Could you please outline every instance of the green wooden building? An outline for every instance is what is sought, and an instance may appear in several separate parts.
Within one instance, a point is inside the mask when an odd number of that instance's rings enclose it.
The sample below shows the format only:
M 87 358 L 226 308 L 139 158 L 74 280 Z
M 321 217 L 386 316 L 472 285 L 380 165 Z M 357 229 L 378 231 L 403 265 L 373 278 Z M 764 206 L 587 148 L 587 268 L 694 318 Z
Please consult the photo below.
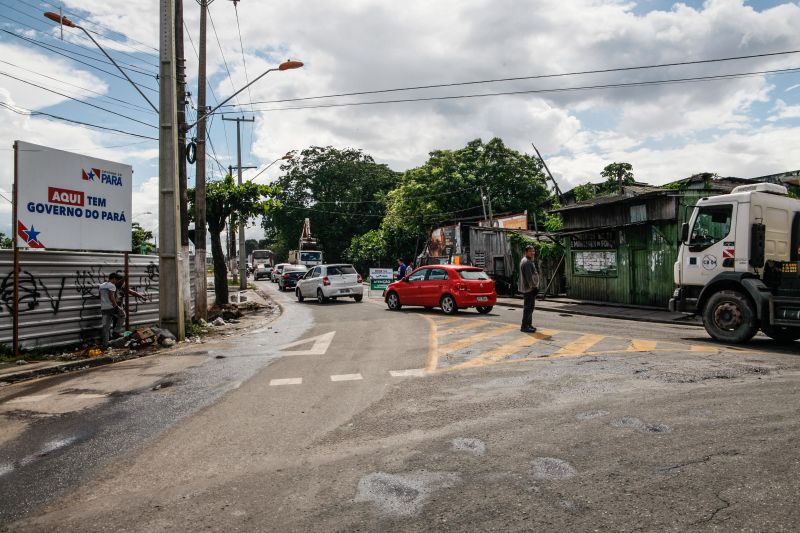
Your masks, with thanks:
M 678 252 L 680 226 L 689 219 L 696 201 L 702 197 L 728 193 L 736 186 L 750 181 L 736 178 L 713 178 L 706 175 L 683 180 L 664 188 L 639 185 L 623 187 L 622 195 L 598 197 L 563 207 L 552 212 L 561 214 L 564 222 L 563 228 L 559 233 L 565 248 L 566 293 L 568 297 L 582 300 L 665 307 L 674 290 L 673 268 Z

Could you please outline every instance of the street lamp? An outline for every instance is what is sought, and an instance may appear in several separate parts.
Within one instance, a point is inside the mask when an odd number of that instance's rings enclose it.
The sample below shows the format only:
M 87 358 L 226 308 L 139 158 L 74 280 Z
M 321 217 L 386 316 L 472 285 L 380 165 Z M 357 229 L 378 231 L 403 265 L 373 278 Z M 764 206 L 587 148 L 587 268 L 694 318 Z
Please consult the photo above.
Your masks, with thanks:
M 277 67 L 271 68 L 267 70 L 223 101 L 218 103 L 218 105 L 201 116 L 194 122 L 185 126 L 187 131 L 193 127 L 200 121 L 210 116 L 225 104 L 234 98 L 239 94 L 269 73 L 275 71 L 282 71 L 300 68 L 305 64 L 303 62 L 294 60 L 288 60 Z
M 76 24 L 68 18 L 53 12 L 45 12 L 44 16 L 49 19 L 60 24 L 60 25 L 79 29 L 83 31 L 86 35 L 103 53 L 148 103 L 157 114 L 159 112 L 158 108 L 147 98 L 138 86 L 131 79 L 127 74 L 93 37 L 85 28 Z
M 247 180 L 249 182 L 253 181 L 260 175 L 267 170 L 273 165 L 277 162 L 283 160 L 292 160 L 294 156 L 290 153 L 288 153 L 283 156 L 274 160 L 270 163 L 263 169 Z

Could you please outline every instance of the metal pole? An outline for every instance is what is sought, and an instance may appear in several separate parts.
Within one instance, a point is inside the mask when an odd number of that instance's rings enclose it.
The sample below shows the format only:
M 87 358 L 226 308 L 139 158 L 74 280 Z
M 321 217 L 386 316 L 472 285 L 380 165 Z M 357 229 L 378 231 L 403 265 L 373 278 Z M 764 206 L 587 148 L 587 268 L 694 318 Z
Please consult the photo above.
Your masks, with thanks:
M 562 194 L 558 185 L 556 181 L 549 170 L 549 168 L 536 147 L 533 143 L 531 143 L 538 157 L 542 163 L 548 175 L 553 183 L 557 198 L 560 203 Z
M 124 272 L 125 284 L 124 299 L 125 321 L 125 327 L 126 331 L 130 331 L 130 317 L 129 296 L 128 291 L 130 287 L 129 282 L 129 252 L 124 252 Z
M 13 337 L 12 341 L 13 345 L 14 356 L 19 358 L 19 276 L 20 268 L 19 264 L 18 229 L 17 207 L 18 187 L 18 142 L 14 141 L 14 172 L 12 212 L 13 256 L 14 283 L 13 298 Z
M 182 279 L 178 257 L 178 250 L 180 241 L 179 226 L 178 170 L 176 89 L 175 40 L 175 0 L 160 0 L 160 57 L 159 166 L 159 289 L 160 295 L 159 314 L 161 326 L 174 334 L 181 341 L 185 333 L 181 283 Z
M 207 299 L 206 256 L 206 165 L 205 157 L 206 129 L 206 120 L 204 115 L 197 123 L 196 155 L 195 204 L 195 262 L 196 314 L 199 319 L 207 319 L 208 304 Z M 200 32 L 198 56 L 198 113 L 206 113 L 206 35 L 207 13 L 208 0 L 200 0 Z

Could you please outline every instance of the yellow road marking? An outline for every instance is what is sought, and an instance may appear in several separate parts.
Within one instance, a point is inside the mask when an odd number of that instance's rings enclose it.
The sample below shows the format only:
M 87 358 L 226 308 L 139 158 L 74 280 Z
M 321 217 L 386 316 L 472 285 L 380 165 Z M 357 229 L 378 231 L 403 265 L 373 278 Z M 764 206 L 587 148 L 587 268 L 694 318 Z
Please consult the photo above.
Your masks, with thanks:
M 713 352 L 711 353 L 721 352 L 720 348 L 712 346 L 706 345 L 691 345 L 690 350 L 692 352 Z
M 446 318 L 438 320 L 436 320 L 437 325 L 443 325 L 463 320 L 461 317 L 449 317 L 451 318 Z
M 651 351 L 655 350 L 658 342 L 656 341 L 637 339 L 632 339 L 630 344 L 626 351 L 631 352 L 640 352 Z
M 487 331 L 475 334 L 463 339 L 449 343 L 440 347 L 439 350 L 440 353 L 446 353 L 462 349 L 487 339 L 501 335 L 513 330 L 518 329 L 518 326 L 514 324 L 510 324 Z
M 551 357 L 557 357 L 565 355 L 570 355 L 583 354 L 590 348 L 607 337 L 604 335 L 597 335 L 589 334 L 582 336 L 576 340 L 566 345 L 552 355 Z
M 488 321 L 480 321 L 476 320 L 474 321 L 470 321 L 466 323 L 451 327 L 450 327 L 438 333 L 442 336 L 451 334 L 457 332 L 478 328 L 485 325 L 492 323 Z
M 556 330 L 541 330 L 531 334 L 526 334 L 510 342 L 484 353 L 479 357 L 452 367 L 447 370 L 454 370 L 484 366 L 495 363 L 509 356 L 542 340 L 550 339 L 554 335 L 560 332 Z

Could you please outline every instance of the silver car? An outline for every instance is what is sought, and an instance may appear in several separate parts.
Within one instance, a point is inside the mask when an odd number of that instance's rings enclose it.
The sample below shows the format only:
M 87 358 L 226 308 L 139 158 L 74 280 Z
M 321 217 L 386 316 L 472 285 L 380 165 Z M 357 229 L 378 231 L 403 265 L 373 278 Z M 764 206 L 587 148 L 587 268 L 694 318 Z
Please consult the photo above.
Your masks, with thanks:
M 278 283 L 279 279 L 283 272 L 283 269 L 287 266 L 289 266 L 289 263 L 282 263 L 275 265 L 271 272 L 270 280 L 274 283 Z
M 297 299 L 301 302 L 306 298 L 316 298 L 319 303 L 324 303 L 328 300 L 343 297 L 352 297 L 357 303 L 363 300 L 363 289 L 362 278 L 351 264 L 331 264 L 313 267 L 302 279 L 298 280 L 295 292 Z

